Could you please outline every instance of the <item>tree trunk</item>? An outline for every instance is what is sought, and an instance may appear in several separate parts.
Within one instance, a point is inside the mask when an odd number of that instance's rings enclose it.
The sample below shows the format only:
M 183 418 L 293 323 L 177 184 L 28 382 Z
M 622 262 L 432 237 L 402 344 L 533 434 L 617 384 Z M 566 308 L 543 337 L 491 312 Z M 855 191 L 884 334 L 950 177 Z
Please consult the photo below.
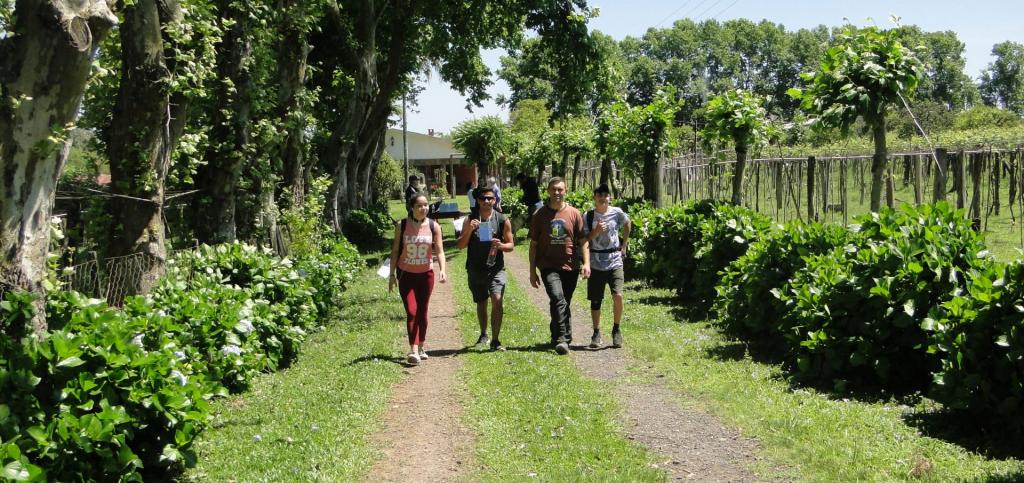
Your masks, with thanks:
M 643 183 L 644 199 L 651 201 L 654 207 L 661 207 L 661 188 L 660 163 L 658 158 L 645 160 L 643 167 Z
M 236 211 L 236 195 L 243 164 L 247 156 L 250 134 L 252 102 L 252 78 L 248 67 L 253 54 L 250 12 L 239 4 L 231 0 L 218 0 L 217 7 L 219 15 L 233 22 L 217 48 L 217 66 L 218 80 L 214 98 L 216 104 L 211 119 L 210 146 L 205 155 L 206 164 L 199 168 L 196 179 L 203 198 L 198 205 L 198 212 L 194 221 L 199 241 L 212 244 L 230 242 L 237 240 Z
M 38 332 L 47 329 L 42 298 L 50 229 L 49 225 L 56 184 L 70 148 L 70 139 L 65 136 L 77 117 L 92 62 L 94 49 L 118 21 L 103 0 L 75 1 L 19 0 L 14 23 L 9 29 L 15 34 L 0 40 L 0 197 L 0 292 L 10 289 L 23 290 L 39 294 L 32 328 Z
M 886 124 L 884 113 L 879 113 L 872 125 L 872 129 L 874 140 L 874 153 L 872 163 L 872 177 L 870 207 L 871 211 L 878 212 L 881 207 L 881 198 L 885 180 L 885 176 L 887 165 Z
M 281 39 L 278 49 L 278 119 L 284 127 L 284 137 L 281 142 L 279 155 L 282 167 L 284 186 L 290 190 L 291 198 L 286 202 L 292 206 L 302 206 L 305 198 L 305 153 L 303 135 L 306 126 L 303 120 L 304 106 L 301 105 L 305 89 L 307 60 L 312 47 L 307 38 L 306 32 L 289 21 L 283 20 L 279 32 Z M 298 8 L 299 0 L 279 0 L 278 9 L 288 15 L 292 15 L 292 10 Z
M 108 131 L 108 153 L 111 175 L 111 190 L 117 197 L 110 200 L 110 212 L 113 217 L 111 240 L 107 254 L 113 257 L 136 256 L 138 261 L 131 269 L 122 270 L 109 288 L 108 301 L 118 305 L 125 296 L 148 292 L 163 273 L 166 259 L 165 235 L 162 212 L 165 180 L 180 130 L 172 129 L 172 125 L 179 125 L 187 109 L 187 101 L 176 97 L 173 103 L 166 86 L 172 76 L 165 59 L 174 57 L 164 50 L 173 41 L 163 35 L 183 19 L 180 5 L 174 0 L 141 0 L 124 10 L 125 21 L 121 31 L 122 67 L 120 87 Z
M 599 184 L 609 184 L 611 176 L 611 162 L 609 158 L 606 157 L 602 159 L 600 169 L 600 179 Z
M 736 158 L 735 170 L 732 182 L 732 192 L 731 203 L 738 206 L 742 204 L 742 195 L 744 171 L 746 166 L 747 146 L 742 141 L 738 141 L 735 148 Z
M 566 177 L 569 155 L 569 151 L 563 151 L 562 153 L 560 163 L 559 161 L 557 172 L 554 168 L 552 174 L 564 178 Z
M 574 161 L 572 183 L 572 191 L 576 191 L 577 187 L 577 181 L 579 176 L 580 164 L 582 155 L 578 152 L 574 157 Z

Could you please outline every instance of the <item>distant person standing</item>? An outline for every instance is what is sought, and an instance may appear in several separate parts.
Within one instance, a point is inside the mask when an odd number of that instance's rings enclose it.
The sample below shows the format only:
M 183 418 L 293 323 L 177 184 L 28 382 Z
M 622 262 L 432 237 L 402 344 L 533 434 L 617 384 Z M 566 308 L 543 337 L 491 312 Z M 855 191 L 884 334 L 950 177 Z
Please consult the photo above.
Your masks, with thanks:
M 407 329 L 410 351 L 406 361 L 411 365 L 417 365 L 428 357 L 423 345 L 425 341 L 428 322 L 428 306 L 434 283 L 433 259 L 435 254 L 438 260 L 439 278 L 442 283 L 446 282 L 446 260 L 444 254 L 441 228 L 437 222 L 427 217 L 429 202 L 425 194 L 417 192 L 406 202 L 408 217 L 396 223 L 390 259 L 398 263 L 392 263 L 389 279 L 389 291 L 393 291 L 397 283 L 407 315 Z
M 494 206 L 500 213 L 501 209 L 501 191 L 498 185 L 496 178 L 490 176 L 487 181 L 487 186 L 493 190 L 496 201 Z
M 581 270 L 584 278 L 590 278 L 590 264 L 588 243 L 583 233 L 583 218 L 577 209 L 565 203 L 566 187 L 564 178 L 554 177 L 549 180 L 547 188 L 549 196 L 548 204 L 537 211 L 533 218 L 530 232 L 529 271 L 531 285 L 536 289 L 542 282 L 549 298 L 551 340 L 557 354 L 567 354 L 572 337 L 571 328 L 571 301 Z M 582 267 L 577 267 L 576 254 L 582 254 Z
M 612 347 L 622 347 L 621 324 L 623 309 L 623 288 L 624 282 L 623 259 L 628 249 L 628 241 L 631 229 L 631 220 L 621 209 L 610 205 L 611 194 L 607 184 L 601 184 L 593 190 L 595 208 L 584 213 L 584 232 L 589 243 L 590 260 L 592 269 L 588 283 L 587 294 L 590 301 L 593 329 L 590 347 L 595 349 L 601 345 L 600 318 L 605 286 L 610 288 L 613 299 L 613 310 Z M 620 238 L 619 232 L 620 228 L 622 233 Z
M 503 296 L 507 282 L 503 253 L 513 251 L 514 245 L 511 223 L 504 215 L 493 209 L 496 199 L 492 188 L 485 186 L 474 191 L 479 208 L 478 215 L 471 215 L 457 243 L 459 249 L 468 248 L 466 263 L 467 276 L 474 303 L 477 309 L 477 316 L 480 326 L 480 335 L 477 341 L 477 346 L 483 346 L 489 342 L 492 350 L 502 351 L 506 348 L 500 343 L 500 334 L 503 318 Z M 488 300 L 491 304 L 490 319 L 493 339 L 489 339 L 487 333 L 488 323 Z
M 530 228 L 533 215 L 540 206 L 541 200 L 539 193 L 539 189 L 536 181 L 532 176 L 528 176 L 521 172 L 517 175 L 516 179 L 523 193 L 521 201 L 527 207 L 527 215 L 526 226 Z
M 420 191 L 420 185 L 419 178 L 414 175 L 410 175 L 408 179 L 408 184 L 405 190 L 405 195 L 404 200 L 407 202 L 415 195 Z
M 475 216 L 478 212 L 478 206 L 476 198 L 474 192 L 474 187 L 475 183 L 471 181 L 466 183 L 466 192 L 469 203 L 470 212 L 471 216 Z

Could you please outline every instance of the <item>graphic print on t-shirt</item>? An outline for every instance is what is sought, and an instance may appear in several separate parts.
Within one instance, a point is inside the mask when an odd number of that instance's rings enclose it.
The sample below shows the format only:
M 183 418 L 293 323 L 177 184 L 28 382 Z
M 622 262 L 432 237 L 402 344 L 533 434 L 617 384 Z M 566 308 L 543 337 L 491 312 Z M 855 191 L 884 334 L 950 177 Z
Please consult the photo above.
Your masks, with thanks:
M 428 258 L 428 254 L 430 250 L 430 246 L 432 241 L 430 237 L 426 236 L 412 236 L 408 235 L 404 237 L 405 252 L 404 256 L 406 265 L 424 265 L 432 262 Z
M 565 224 L 565 220 L 559 219 L 555 219 L 551 220 L 550 225 L 551 226 L 550 237 L 552 245 L 566 245 L 568 240 L 567 231 Z

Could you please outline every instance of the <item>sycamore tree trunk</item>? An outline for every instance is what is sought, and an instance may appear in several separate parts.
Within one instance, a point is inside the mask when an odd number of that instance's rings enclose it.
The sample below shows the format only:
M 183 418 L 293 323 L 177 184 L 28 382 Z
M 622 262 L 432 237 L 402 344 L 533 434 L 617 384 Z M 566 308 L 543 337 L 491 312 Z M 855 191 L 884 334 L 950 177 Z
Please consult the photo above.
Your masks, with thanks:
M 882 191 L 884 187 L 884 179 L 887 166 L 886 123 L 884 113 L 880 113 L 872 124 L 872 129 L 874 140 L 874 153 L 872 163 L 872 179 L 870 203 L 870 208 L 872 212 L 878 212 L 881 207 L 881 201 Z
M 654 157 L 644 161 L 642 179 L 643 185 L 644 199 L 651 201 L 655 207 L 661 207 L 661 179 L 660 158 Z
M 49 225 L 56 184 L 70 148 L 70 139 L 65 135 L 78 115 L 95 48 L 117 22 L 105 0 L 18 0 L 15 9 L 17 15 L 10 30 L 15 34 L 0 40 L 0 231 L 0 292 L 12 289 L 28 291 L 42 295 L 49 238 Z M 46 329 L 42 296 L 37 299 L 33 328 L 38 332 Z
M 238 232 L 236 206 L 237 192 L 244 162 L 249 156 L 250 127 L 252 120 L 252 78 L 249 68 L 253 54 L 251 13 L 243 6 L 233 0 L 218 0 L 217 7 L 219 14 L 233 22 L 216 49 L 218 61 L 217 66 L 218 78 L 215 99 L 216 106 L 212 115 L 210 138 L 210 147 L 206 153 L 206 164 L 199 169 L 196 178 L 201 198 L 194 224 L 199 241 L 212 244 L 236 241 Z
M 303 206 L 305 198 L 305 154 L 303 134 L 306 126 L 303 121 L 305 109 L 302 102 L 307 76 L 307 65 L 309 54 L 312 49 L 305 31 L 292 22 L 283 21 L 279 30 L 281 41 L 278 48 L 278 118 L 284 127 L 284 137 L 281 142 L 279 155 L 282 167 L 284 186 L 290 190 L 290 199 L 285 201 L 291 206 Z M 290 16 L 300 5 L 300 0 L 278 0 L 278 10 Z
M 735 148 L 736 156 L 736 161 L 733 179 L 732 180 L 732 192 L 731 203 L 738 206 L 742 204 L 743 200 L 743 181 L 747 158 L 747 145 L 743 142 L 737 139 Z
M 402 70 L 402 56 L 406 48 L 406 38 L 409 33 L 399 18 L 392 18 L 388 45 L 378 52 L 376 41 L 378 23 L 382 18 L 374 0 L 362 0 L 355 7 L 357 13 L 354 28 L 356 48 L 347 49 L 342 53 L 348 70 L 353 73 L 354 91 L 332 127 L 332 133 L 322 153 L 323 158 L 332 173 L 332 183 L 327 194 L 325 216 L 333 229 L 340 232 L 344 222 L 351 210 L 363 207 L 369 202 L 368 176 L 373 170 L 387 126 L 387 120 L 401 80 Z M 343 22 L 340 10 L 330 10 L 327 16 L 336 22 Z M 394 17 L 412 13 L 403 10 L 393 9 L 385 13 Z
M 188 102 L 181 96 L 174 96 L 167 91 L 172 69 L 166 61 L 174 58 L 171 50 L 172 40 L 166 37 L 166 31 L 182 21 L 182 11 L 179 4 L 172 0 L 140 0 L 123 11 L 125 20 L 121 32 L 122 67 L 120 86 L 107 135 L 113 197 L 108 205 L 113 221 L 108 255 L 112 257 L 136 256 L 131 266 L 107 275 L 112 278 L 107 300 L 116 305 L 127 295 L 146 293 L 164 271 L 166 258 L 165 233 L 162 211 L 164 199 L 164 187 L 172 152 L 179 138 Z

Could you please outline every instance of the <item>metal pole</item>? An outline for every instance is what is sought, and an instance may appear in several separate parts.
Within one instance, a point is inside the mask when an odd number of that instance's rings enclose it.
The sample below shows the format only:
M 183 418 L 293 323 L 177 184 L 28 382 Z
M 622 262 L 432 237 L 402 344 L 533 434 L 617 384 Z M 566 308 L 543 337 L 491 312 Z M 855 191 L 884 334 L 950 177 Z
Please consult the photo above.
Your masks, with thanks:
M 404 176 L 403 184 L 408 182 L 409 176 L 408 146 L 407 141 L 407 126 L 406 105 L 407 95 L 403 95 L 402 110 L 402 130 L 403 134 L 402 138 L 403 146 Z

